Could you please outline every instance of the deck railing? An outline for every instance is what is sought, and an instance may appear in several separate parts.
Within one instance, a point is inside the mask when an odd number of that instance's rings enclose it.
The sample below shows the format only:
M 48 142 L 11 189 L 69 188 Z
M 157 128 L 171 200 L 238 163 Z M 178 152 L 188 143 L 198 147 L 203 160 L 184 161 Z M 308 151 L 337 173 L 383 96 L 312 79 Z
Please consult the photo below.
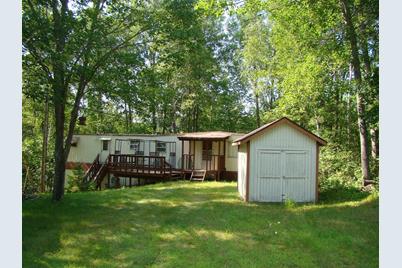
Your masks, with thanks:
M 194 168 L 194 154 L 183 154 L 183 166 L 182 168 L 186 170 L 193 170 Z
M 205 164 L 205 169 L 208 170 L 212 170 L 214 171 L 221 170 L 223 166 L 221 160 L 222 162 L 223 156 L 219 155 L 211 155 L 209 159 L 203 160 L 203 161 Z
M 102 165 L 100 162 L 100 158 L 99 154 L 98 154 L 92 163 L 90 167 L 86 172 L 84 176 L 84 180 L 87 181 L 93 180 L 98 172 Z
M 128 154 L 110 154 L 107 160 L 107 165 L 110 170 L 119 171 L 128 171 L 145 174 L 172 174 L 172 168 L 170 164 L 166 162 L 165 157 L 161 156 L 144 156 Z
M 224 156 L 222 155 L 211 155 L 207 158 L 209 159 L 202 160 L 202 158 L 199 159 L 203 162 L 201 162 L 200 169 L 204 169 L 210 171 L 218 171 L 223 170 L 224 166 Z M 198 164 L 195 163 L 195 158 L 194 154 L 183 154 L 183 169 L 188 170 L 194 170 L 197 165 L 198 168 Z

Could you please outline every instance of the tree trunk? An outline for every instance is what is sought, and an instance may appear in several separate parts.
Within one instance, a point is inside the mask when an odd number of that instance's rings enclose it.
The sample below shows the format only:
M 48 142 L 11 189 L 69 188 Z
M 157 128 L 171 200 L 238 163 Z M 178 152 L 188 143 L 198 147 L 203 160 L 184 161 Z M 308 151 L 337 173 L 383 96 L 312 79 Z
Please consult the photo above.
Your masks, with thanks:
M 129 121 L 128 119 L 129 123 L 129 130 L 131 133 L 131 125 L 133 121 L 133 118 L 132 113 L 133 113 L 130 103 L 128 104 L 129 116 Z
M 256 118 L 257 128 L 261 126 L 260 118 L 260 114 L 259 99 L 259 95 L 257 94 L 255 94 L 256 111 Z
M 124 102 L 124 109 L 125 121 L 126 129 L 126 133 L 128 133 L 128 123 L 129 119 L 128 116 L 129 118 L 128 113 L 127 104 L 128 103 Z
M 365 109 L 363 97 L 361 93 L 362 87 L 362 81 L 360 65 L 360 61 L 358 51 L 358 47 L 357 38 L 354 25 L 353 24 L 349 7 L 349 3 L 348 0 L 340 0 L 342 11 L 343 16 L 346 24 L 346 30 L 348 41 L 350 42 L 352 58 L 351 61 L 353 68 L 354 74 L 354 78 L 356 81 L 357 88 L 356 93 L 356 104 L 358 120 L 358 125 L 360 141 L 361 166 L 363 177 L 363 184 L 368 180 L 370 180 L 369 164 L 368 149 L 367 132 L 367 128 L 364 116 L 365 116 Z
M 357 93 L 356 96 L 356 102 L 358 113 L 358 122 L 360 138 L 361 158 L 361 165 L 363 176 L 363 181 L 370 180 L 369 164 L 368 149 L 367 130 L 366 123 L 364 117 L 364 112 L 365 114 L 363 100 L 361 94 Z
M 273 79 L 272 79 L 270 83 L 270 96 L 269 107 L 270 111 L 272 111 L 274 107 L 275 97 L 275 92 L 274 83 L 275 83 Z
M 378 129 L 374 129 L 374 128 L 370 130 L 371 138 L 371 152 L 373 159 L 378 159 L 379 155 L 378 135 Z
M 175 133 L 177 132 L 176 117 L 176 102 L 174 102 L 173 106 L 172 121 L 172 132 Z
M 156 134 L 157 128 L 156 118 L 156 114 L 155 107 L 153 107 L 152 110 L 152 126 L 153 134 Z
M 67 95 L 65 81 L 65 72 L 63 56 L 67 33 L 65 28 L 66 26 L 65 20 L 67 15 L 68 7 L 68 0 L 61 1 L 60 12 L 58 8 L 58 2 L 54 0 L 52 3 L 55 44 L 55 54 L 52 59 L 54 76 L 52 85 L 53 93 L 53 100 L 55 116 L 55 149 L 54 153 L 55 161 L 55 168 L 53 194 L 52 199 L 56 201 L 60 200 L 63 196 L 64 192 L 65 168 L 64 131 L 65 115 L 65 100 Z
M 352 107 L 351 102 L 352 95 L 348 92 L 346 96 L 347 98 L 347 112 L 346 116 L 347 128 L 347 139 L 348 143 L 347 144 L 349 148 L 354 144 L 354 139 L 352 135 L 352 126 L 351 113 L 354 108 Z M 353 68 L 350 62 L 349 67 L 349 81 L 352 81 L 353 77 Z
M 340 114 L 341 113 L 337 112 L 335 114 L 335 132 L 336 140 L 340 140 L 340 122 L 339 124 L 340 118 Z M 336 87 L 335 93 L 336 95 L 336 108 L 337 110 L 340 106 L 340 99 L 341 97 L 339 91 L 339 87 Z M 334 72 L 334 80 L 336 80 L 336 75 Z
M 162 134 L 164 135 L 166 132 L 166 123 L 165 125 L 166 119 L 166 107 L 164 106 L 162 114 L 163 114 L 162 119 L 163 117 L 162 122 Z
M 199 107 L 200 106 L 196 105 L 195 110 L 194 127 L 195 125 L 194 130 L 196 133 L 198 130 L 198 123 L 199 111 Z
M 55 168 L 53 192 L 53 200 L 58 201 L 63 197 L 64 192 L 65 170 L 65 159 L 64 154 L 65 156 L 64 145 L 64 121 L 65 123 L 64 105 L 58 100 L 56 101 L 58 93 L 55 91 L 55 99 L 54 103 L 55 107 L 55 151 L 54 155 L 55 161 Z
M 45 183 L 46 169 L 47 155 L 48 135 L 48 97 L 46 94 L 45 102 L 45 106 L 43 128 L 43 134 L 42 153 L 41 170 L 40 189 L 41 192 L 45 192 Z

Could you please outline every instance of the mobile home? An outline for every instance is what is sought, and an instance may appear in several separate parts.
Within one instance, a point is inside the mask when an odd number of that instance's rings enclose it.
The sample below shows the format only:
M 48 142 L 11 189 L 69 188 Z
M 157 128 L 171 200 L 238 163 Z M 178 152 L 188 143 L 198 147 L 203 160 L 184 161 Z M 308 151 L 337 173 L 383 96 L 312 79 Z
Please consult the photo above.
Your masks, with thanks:
M 106 134 L 86 134 L 74 135 L 66 166 L 67 170 L 66 174 L 67 180 L 73 169 L 80 165 L 86 170 L 87 175 L 99 182 L 99 188 L 110 186 L 110 177 L 118 181 L 118 185 L 125 185 L 129 186 L 138 182 L 138 179 L 163 180 L 175 177 L 190 177 L 194 171 L 202 170 L 207 177 L 212 177 L 218 180 L 237 180 L 237 148 L 231 146 L 232 142 L 243 134 L 215 131 L 217 132 L 204 132 L 164 135 L 154 135 L 136 134 L 128 135 Z

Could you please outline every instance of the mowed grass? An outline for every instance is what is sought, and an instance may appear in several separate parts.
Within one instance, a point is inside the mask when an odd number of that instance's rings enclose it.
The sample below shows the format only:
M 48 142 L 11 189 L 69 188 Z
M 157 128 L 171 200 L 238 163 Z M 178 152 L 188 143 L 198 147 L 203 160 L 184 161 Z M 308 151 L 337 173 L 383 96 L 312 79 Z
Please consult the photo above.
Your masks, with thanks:
M 67 194 L 61 203 L 52 203 L 49 196 L 43 196 L 38 199 L 23 202 L 23 267 L 378 267 L 378 196 L 340 192 L 325 193 L 321 194 L 323 201 L 319 204 L 303 204 L 292 207 L 281 204 L 243 203 L 238 196 L 235 183 L 205 182 L 201 183 L 171 182 L 127 189 Z

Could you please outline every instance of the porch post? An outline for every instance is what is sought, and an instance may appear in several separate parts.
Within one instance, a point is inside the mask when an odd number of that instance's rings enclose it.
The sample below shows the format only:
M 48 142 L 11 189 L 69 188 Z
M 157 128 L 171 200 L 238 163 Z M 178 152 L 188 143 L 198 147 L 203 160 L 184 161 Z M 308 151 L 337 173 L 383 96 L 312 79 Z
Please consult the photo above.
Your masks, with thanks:
M 194 139 L 193 144 L 193 158 L 194 158 L 192 162 L 193 163 L 192 168 L 193 171 L 195 168 L 195 146 L 196 148 L 195 144 L 196 142 Z
M 181 161 L 182 159 L 181 163 L 182 161 L 181 168 L 183 171 L 184 169 L 184 140 L 180 141 L 182 142 L 182 158 Z
M 221 151 L 220 153 L 221 142 L 222 141 L 218 140 L 218 164 L 217 162 L 218 166 L 218 173 L 217 180 L 220 181 L 221 169 L 220 163 Z
M 226 158 L 225 160 L 226 156 L 226 139 L 224 139 L 223 142 L 223 159 L 222 163 L 223 161 L 222 165 L 223 165 L 222 169 L 225 171 L 226 171 L 225 162 Z

